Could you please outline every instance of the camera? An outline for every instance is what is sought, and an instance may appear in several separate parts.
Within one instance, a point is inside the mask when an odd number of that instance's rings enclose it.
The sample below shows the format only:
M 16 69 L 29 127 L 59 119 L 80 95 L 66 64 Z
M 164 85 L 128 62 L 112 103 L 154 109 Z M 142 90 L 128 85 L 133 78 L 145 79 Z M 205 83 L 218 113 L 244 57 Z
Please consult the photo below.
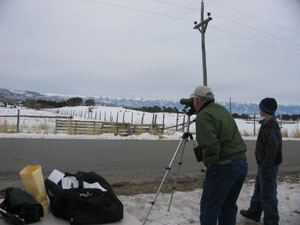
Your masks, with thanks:
M 194 100 L 194 97 L 193 97 L 186 99 L 184 98 L 180 99 L 180 104 L 185 105 L 184 108 L 187 109 L 187 114 L 189 115 L 193 115 L 195 113 L 195 109 L 193 104 Z

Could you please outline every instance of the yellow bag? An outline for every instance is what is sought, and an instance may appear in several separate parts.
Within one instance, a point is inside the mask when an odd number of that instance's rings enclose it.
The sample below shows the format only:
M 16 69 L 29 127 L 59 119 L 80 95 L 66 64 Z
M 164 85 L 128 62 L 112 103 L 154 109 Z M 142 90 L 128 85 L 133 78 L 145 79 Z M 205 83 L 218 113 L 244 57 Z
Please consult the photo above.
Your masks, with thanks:
M 43 177 L 42 170 L 40 165 L 32 165 L 34 166 L 28 165 L 30 166 L 27 166 L 19 173 L 23 182 L 26 192 L 30 194 L 37 201 L 42 205 L 44 211 L 44 215 L 48 215 L 48 201 Z

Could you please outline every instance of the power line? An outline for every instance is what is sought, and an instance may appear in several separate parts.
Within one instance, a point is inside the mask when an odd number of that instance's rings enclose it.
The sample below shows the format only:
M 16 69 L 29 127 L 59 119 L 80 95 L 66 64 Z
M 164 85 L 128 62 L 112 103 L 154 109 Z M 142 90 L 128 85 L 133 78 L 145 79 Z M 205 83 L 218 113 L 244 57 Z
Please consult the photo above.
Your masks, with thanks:
M 232 35 L 237 36 L 241 38 L 245 39 L 261 44 L 269 47 L 275 49 L 283 51 L 289 53 L 300 56 L 300 53 L 294 52 L 292 52 L 283 48 L 279 48 L 264 42 L 250 38 L 244 36 L 227 30 L 217 27 L 213 25 L 211 25 L 212 28 L 218 30 L 222 31 L 226 33 L 228 33 Z
M 111 7 L 115 7 L 128 10 L 135 11 L 143 13 L 152 14 L 152 15 L 161 16 L 167 17 L 172 19 L 181 20 L 187 22 L 194 22 L 193 20 L 184 18 L 182 17 L 173 16 L 165 14 L 155 12 L 151 11 L 133 8 L 105 2 L 101 1 L 89 0 L 80 0 L 82 1 L 94 4 L 101 5 L 106 5 Z M 237 36 L 244 39 L 261 44 L 271 48 L 283 51 L 295 55 L 300 55 L 300 53 L 291 52 L 291 51 L 281 48 L 276 47 L 267 43 L 260 41 L 234 33 L 215 26 L 211 26 L 215 29 L 232 35 Z
M 160 3 L 165 4 L 176 6 L 187 9 L 197 11 L 199 11 L 199 9 L 195 9 L 190 7 L 185 6 L 171 2 L 169 2 L 158 0 L 152 0 L 152 1 Z
M 110 7 L 115 7 L 123 9 L 127 9 L 128 10 L 140 12 L 150 14 L 161 16 L 168 17 L 174 19 L 186 21 L 190 21 L 192 20 L 180 17 L 168 15 L 156 12 L 140 9 L 128 7 L 115 4 L 104 2 L 92 0 L 81 0 L 87 2 L 94 4 L 103 5 L 112 6 Z
M 210 2 L 212 2 L 216 4 L 218 4 L 224 7 L 245 15 L 253 18 L 268 24 L 272 25 L 276 27 L 279 27 L 285 30 L 287 30 L 294 33 L 298 35 L 300 35 L 300 33 L 290 28 L 288 28 L 284 26 L 273 23 L 267 20 L 250 14 L 235 8 L 234 8 L 222 3 L 220 3 L 214 0 L 210 0 Z
M 230 19 L 227 18 L 216 14 L 214 12 L 214 16 L 215 14 L 216 16 L 228 21 L 235 23 L 248 28 L 262 33 L 275 38 L 280 39 L 287 42 L 300 46 L 300 43 L 296 42 L 290 40 L 273 34 L 254 27 L 243 23 L 241 23 L 237 21 Z
M 262 30 L 254 27 L 237 21 L 232 19 L 227 18 L 223 16 L 219 15 L 215 13 L 214 12 L 214 16 L 218 17 L 231 22 L 248 28 L 272 37 L 288 42 L 292 44 L 294 44 L 300 46 L 300 43 L 296 42 L 290 40 L 273 34 Z M 184 8 L 195 11 L 200 11 L 193 8 L 187 7 L 177 4 L 164 1 L 160 0 L 153 0 L 151 1 L 157 2 L 163 4 L 171 5 L 174 6 Z

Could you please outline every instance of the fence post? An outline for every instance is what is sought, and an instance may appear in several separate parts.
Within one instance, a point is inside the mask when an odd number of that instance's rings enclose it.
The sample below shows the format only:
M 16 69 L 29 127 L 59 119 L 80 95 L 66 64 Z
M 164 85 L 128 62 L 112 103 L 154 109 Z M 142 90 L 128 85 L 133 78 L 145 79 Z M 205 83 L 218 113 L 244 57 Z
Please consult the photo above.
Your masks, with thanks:
M 155 115 L 153 112 L 152 121 L 152 127 L 154 125 Z
M 117 124 L 118 122 L 118 120 L 119 112 L 117 112 L 116 121 Z
M 123 123 L 125 123 L 125 112 L 123 112 Z
M 131 120 L 131 124 L 133 124 L 133 113 L 132 111 Z
M 17 133 L 19 133 L 19 129 L 20 115 L 20 111 L 18 108 L 17 117 Z
M 128 123 L 126 124 L 127 128 L 127 134 L 130 135 L 132 134 L 131 129 L 131 125 Z
M 75 121 L 75 136 L 77 133 L 77 121 Z M 71 128 L 72 126 L 72 120 L 71 122 Z
M 256 133 L 256 129 L 255 125 L 256 119 L 256 113 L 254 111 L 254 119 L 253 117 L 254 123 L 254 131 L 253 132 L 255 137 Z
M 145 113 L 143 113 L 141 122 L 142 126 L 144 122 L 144 117 Z
M 116 134 L 114 135 L 118 135 L 119 133 L 119 126 L 116 122 L 115 126 L 116 130 Z M 118 113 L 117 112 L 117 114 L 118 114 Z
M 178 131 L 178 121 L 179 113 L 177 113 L 176 120 L 176 131 Z
M 163 124 L 162 131 L 162 135 L 164 133 L 165 123 L 164 125 L 165 121 L 165 114 L 163 114 L 163 119 L 162 126 Z
M 183 118 L 182 128 L 182 132 L 184 132 L 184 128 L 185 120 L 185 114 Z
M 57 118 L 55 121 L 55 134 L 57 134 Z

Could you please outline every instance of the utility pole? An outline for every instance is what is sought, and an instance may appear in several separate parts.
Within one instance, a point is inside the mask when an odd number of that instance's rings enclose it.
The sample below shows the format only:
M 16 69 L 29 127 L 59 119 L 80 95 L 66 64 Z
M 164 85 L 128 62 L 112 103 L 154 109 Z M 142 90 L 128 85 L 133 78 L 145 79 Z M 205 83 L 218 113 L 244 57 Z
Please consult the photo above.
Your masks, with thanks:
M 229 99 L 229 104 L 230 114 L 232 114 L 232 109 L 231 96 Z
M 205 41 L 205 34 L 208 24 L 209 21 L 213 19 L 209 16 L 212 14 L 208 13 L 208 17 L 205 21 L 204 18 L 204 4 L 203 0 L 202 0 L 201 5 L 201 10 L 200 19 L 201 21 L 198 25 L 195 21 L 194 24 L 195 24 L 194 29 L 198 29 L 201 34 L 201 38 L 202 54 L 202 59 L 203 77 L 203 85 L 206 86 L 207 86 L 207 75 L 206 58 Z

